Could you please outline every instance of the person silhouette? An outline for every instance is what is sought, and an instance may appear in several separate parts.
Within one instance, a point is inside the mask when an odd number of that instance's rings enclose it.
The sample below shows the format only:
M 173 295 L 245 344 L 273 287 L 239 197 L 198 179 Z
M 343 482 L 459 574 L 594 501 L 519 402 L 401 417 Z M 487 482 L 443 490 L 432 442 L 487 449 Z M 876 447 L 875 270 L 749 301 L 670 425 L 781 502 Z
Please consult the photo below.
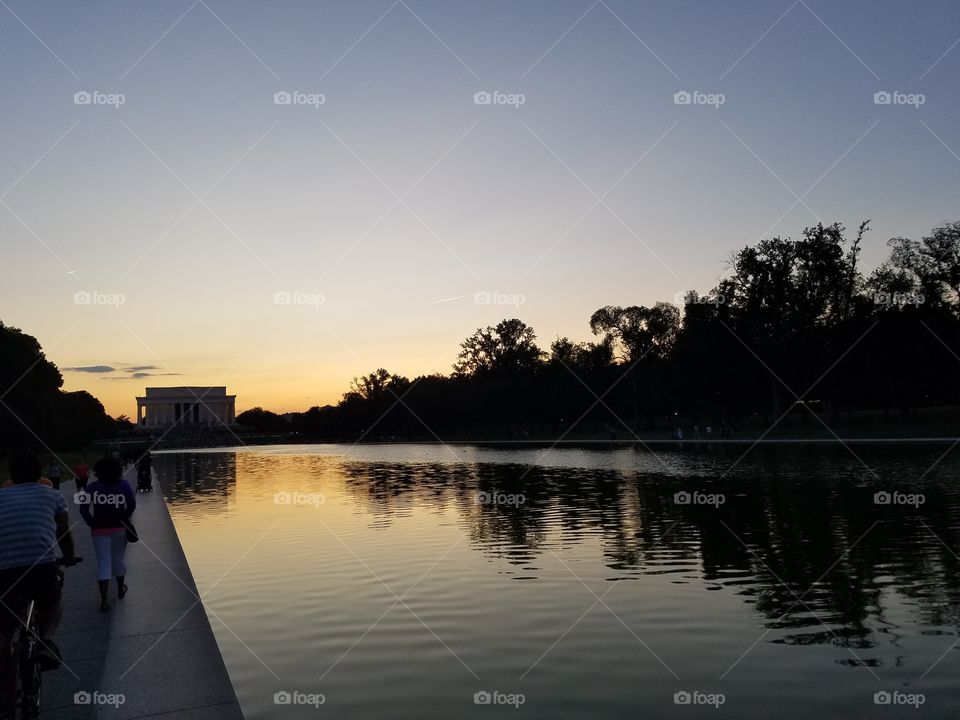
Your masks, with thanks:
M 97 559 L 97 579 L 101 600 L 100 611 L 104 612 L 110 609 L 108 598 L 109 582 L 112 576 L 117 579 L 117 599 L 122 599 L 127 593 L 125 555 L 127 544 L 128 522 L 136 507 L 135 495 L 129 484 L 123 477 L 123 469 L 119 462 L 109 456 L 95 463 L 94 470 L 97 479 L 77 495 L 81 517 L 90 528 Z

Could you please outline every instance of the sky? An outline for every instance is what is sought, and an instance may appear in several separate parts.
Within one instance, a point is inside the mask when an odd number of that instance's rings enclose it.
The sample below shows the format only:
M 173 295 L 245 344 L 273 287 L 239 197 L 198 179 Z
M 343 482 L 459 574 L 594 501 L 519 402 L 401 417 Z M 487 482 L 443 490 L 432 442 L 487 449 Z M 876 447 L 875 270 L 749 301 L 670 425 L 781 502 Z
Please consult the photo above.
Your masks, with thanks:
M 0 320 L 35 336 L 64 374 L 65 390 L 88 389 L 113 413 L 133 415 L 146 385 L 226 385 L 237 397 L 237 411 L 259 405 L 282 413 L 338 401 L 353 377 L 381 367 L 411 377 L 450 370 L 460 342 L 477 328 L 516 316 L 533 326 L 543 348 L 558 336 L 589 340 L 588 316 L 602 305 L 651 305 L 689 289 L 708 290 L 724 275 L 731 252 L 767 236 L 797 236 L 810 224 L 872 220 L 862 256 L 867 270 L 882 262 L 891 236 L 919 238 L 936 225 L 960 219 L 960 5 L 955 1 L 604 0 L 247 2 L 219 0 L 85 3 L 0 1 L 0 238 L 4 271 L 0 294 Z

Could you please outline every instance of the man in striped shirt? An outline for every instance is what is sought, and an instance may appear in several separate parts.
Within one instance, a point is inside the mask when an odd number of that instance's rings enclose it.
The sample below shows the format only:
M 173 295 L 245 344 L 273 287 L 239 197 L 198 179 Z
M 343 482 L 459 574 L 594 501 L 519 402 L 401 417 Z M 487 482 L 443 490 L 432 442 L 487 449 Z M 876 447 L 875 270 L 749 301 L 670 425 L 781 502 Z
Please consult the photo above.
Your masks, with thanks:
M 40 484 L 41 466 L 39 459 L 33 454 L 19 454 L 10 459 L 10 472 L 14 485 L 0 490 L 0 700 L 4 700 L 15 690 L 16 674 L 9 665 L 13 659 L 9 648 L 13 633 L 22 622 L 21 615 L 26 600 L 33 599 L 41 640 L 41 659 L 47 667 L 56 667 L 59 661 L 59 652 L 51 639 L 62 614 L 61 593 L 62 575 L 56 564 L 56 546 L 60 547 L 65 565 L 76 561 L 66 501 L 61 493 L 46 485 Z

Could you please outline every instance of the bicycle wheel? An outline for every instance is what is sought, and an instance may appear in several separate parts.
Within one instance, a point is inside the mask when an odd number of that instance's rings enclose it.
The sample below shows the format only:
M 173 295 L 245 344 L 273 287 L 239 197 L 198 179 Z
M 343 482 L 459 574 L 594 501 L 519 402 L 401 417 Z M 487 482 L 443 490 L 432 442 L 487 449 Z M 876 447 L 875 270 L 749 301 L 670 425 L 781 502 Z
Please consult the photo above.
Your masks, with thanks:
M 10 692 L 9 701 L 0 705 L 0 718 L 6 719 L 7 718 L 12 719 L 16 717 L 18 706 L 18 696 L 19 668 L 18 663 L 20 643 L 20 633 L 16 631 L 12 638 L 9 649 L 9 656 L 5 658 L 9 672 L 15 676 L 13 680 L 13 686 Z M 7 682 L 8 678 L 3 678 L 2 681 Z
M 22 650 L 19 658 L 20 668 L 21 700 L 21 710 L 20 717 L 24 720 L 36 720 L 40 715 L 40 697 L 41 675 L 38 654 L 37 628 L 35 623 L 31 623 L 28 631 L 24 633 Z

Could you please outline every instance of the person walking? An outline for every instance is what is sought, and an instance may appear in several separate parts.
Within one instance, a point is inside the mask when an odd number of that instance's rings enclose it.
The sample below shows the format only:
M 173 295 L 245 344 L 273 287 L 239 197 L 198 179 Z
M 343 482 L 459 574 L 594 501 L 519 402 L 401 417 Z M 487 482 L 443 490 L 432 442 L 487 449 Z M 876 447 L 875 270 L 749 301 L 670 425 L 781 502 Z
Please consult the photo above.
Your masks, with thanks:
M 137 492 L 152 492 L 152 457 L 148 449 L 139 459 L 137 463 Z
M 57 490 L 60 488 L 61 476 L 62 471 L 60 462 L 56 457 L 52 457 L 46 471 L 46 476 L 51 482 L 52 487 Z
M 128 482 L 124 479 L 121 464 L 112 458 L 106 456 L 95 464 L 93 469 L 96 479 L 75 495 L 80 507 L 80 513 L 90 530 L 97 558 L 97 578 L 101 601 L 100 610 L 104 612 L 110 609 L 108 598 L 109 582 L 112 577 L 117 578 L 117 599 L 122 599 L 127 591 L 125 557 L 127 542 L 127 524 L 136 507 L 135 495 Z
M 89 467 L 87 463 L 85 454 L 81 455 L 80 462 L 73 466 L 72 470 L 76 486 L 78 492 L 86 487 L 89 477 Z

